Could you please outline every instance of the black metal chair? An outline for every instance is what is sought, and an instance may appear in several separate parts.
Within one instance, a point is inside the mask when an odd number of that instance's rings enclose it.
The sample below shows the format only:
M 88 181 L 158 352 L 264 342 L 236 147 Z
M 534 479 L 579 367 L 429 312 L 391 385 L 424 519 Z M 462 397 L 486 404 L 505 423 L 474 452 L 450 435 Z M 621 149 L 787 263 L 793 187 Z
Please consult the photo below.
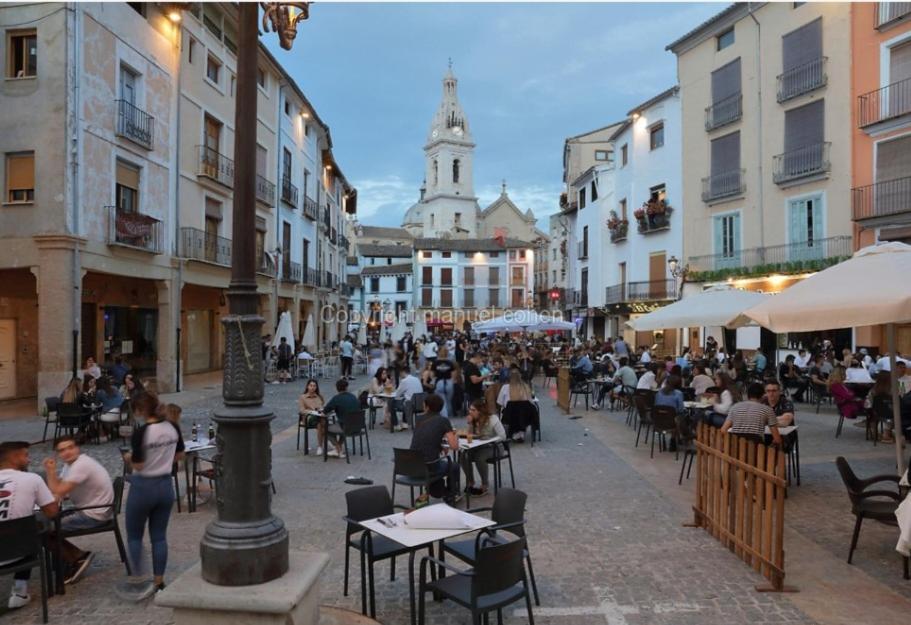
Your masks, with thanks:
M 346 492 L 347 515 L 343 518 L 346 522 L 345 545 L 344 584 L 343 594 L 347 597 L 350 563 L 350 549 L 354 548 L 361 553 L 361 573 L 362 613 L 367 614 L 367 588 L 369 584 L 370 615 L 375 617 L 374 563 L 386 559 L 390 559 L 390 580 L 394 580 L 395 572 L 395 556 L 407 554 L 414 550 L 382 536 L 374 534 L 359 524 L 361 521 L 395 514 L 395 508 L 405 509 L 404 506 L 395 506 L 387 488 L 383 486 L 370 486 Z M 431 557 L 434 553 L 432 544 L 428 548 Z
M 66 403 L 60 402 L 57 406 L 57 425 L 55 429 L 55 438 L 62 432 L 69 435 L 81 434 L 87 438 L 91 436 L 92 432 L 92 410 L 77 403 Z
M 526 521 L 524 517 L 527 499 L 527 494 L 520 490 L 504 488 L 497 493 L 492 507 L 485 507 L 468 510 L 469 513 L 491 512 L 491 519 L 497 524 L 485 530 L 492 541 L 501 543 L 510 540 L 497 533 L 502 531 L 513 536 L 526 539 L 525 525 Z M 440 557 L 444 561 L 446 551 L 470 565 L 474 565 L 477 553 L 477 544 L 476 537 L 466 539 L 452 540 L 448 542 L 443 541 Z M 535 599 L 536 606 L 540 604 L 530 553 L 526 544 L 523 555 L 528 571 Z
M 478 545 L 474 568 L 467 570 L 459 570 L 434 557 L 422 557 L 420 573 L 418 624 L 425 625 L 425 595 L 429 590 L 471 610 L 473 624 L 480 625 L 483 616 L 485 624 L 491 611 L 497 613 L 498 623 L 502 624 L 502 608 L 524 598 L 526 603 L 529 625 L 534 625 L 533 613 L 523 561 L 525 542 L 523 538 L 500 544 L 487 539 L 485 534 L 481 532 L 476 539 Z M 427 564 L 435 565 L 453 572 L 454 576 L 442 577 L 434 581 L 427 582 Z
M 833 399 L 826 386 L 824 385 L 811 382 L 809 387 L 812 391 L 815 399 L 816 410 L 816 414 L 818 414 L 820 409 L 821 404 L 825 401 L 831 402 Z
M 678 480 L 678 485 L 682 484 L 683 475 L 686 468 L 686 477 L 689 479 L 693 462 L 696 456 L 695 440 L 696 436 L 688 416 L 684 414 L 676 416 L 677 434 L 677 447 L 678 453 L 682 450 L 683 456 L 680 474 Z M 689 465 L 686 464 L 689 459 Z
M 651 414 L 652 418 L 651 445 L 650 457 L 654 458 L 655 437 L 659 436 L 659 450 L 664 452 L 667 448 L 666 434 L 676 434 L 677 422 L 677 413 L 675 407 L 660 405 L 655 405 L 652 409 Z
M 864 479 L 858 478 L 844 457 L 839 456 L 836 460 L 836 465 L 847 490 L 848 494 L 856 520 L 847 561 L 851 565 L 854 551 L 857 545 L 863 519 L 871 519 L 890 526 L 897 526 L 895 512 L 903 499 L 897 490 L 869 489 L 872 485 L 882 482 L 892 482 L 898 485 L 899 477 L 895 475 L 879 475 Z M 903 557 L 904 578 L 909 580 L 909 557 Z
M 885 423 L 893 420 L 891 396 L 876 395 L 872 399 L 872 406 L 868 413 L 866 423 L 866 437 L 869 441 L 871 438 L 875 447 L 884 430 Z
M 362 409 L 355 412 L 347 413 L 341 418 L 340 423 L 330 424 L 327 428 L 327 437 L 335 438 L 341 442 L 345 450 L 346 461 L 350 464 L 350 454 L 357 452 L 357 442 L 355 436 L 360 443 L 360 455 L 363 456 L 364 446 L 364 438 L 366 438 L 368 459 L 372 459 L 370 450 L 369 435 L 366 420 L 366 410 Z M 347 443 L 350 439 L 352 443 L 352 448 L 349 454 Z
M 409 415 L 410 419 L 410 424 L 413 429 L 416 425 L 418 418 L 426 413 L 425 407 L 424 403 L 427 395 L 426 393 L 413 393 L 410 403 L 410 411 Z
M 647 411 L 654 405 L 655 391 L 648 389 L 635 389 L 632 394 L 631 402 L 630 402 L 632 410 L 627 414 L 627 425 L 633 427 L 637 427 L 637 421 L 641 413 L 636 398 L 640 396 L 645 398 Z
M 555 365 L 545 362 L 542 367 L 544 378 L 542 384 L 542 388 L 548 388 L 549 384 L 551 380 L 556 381 L 559 370 Z
M 0 577 L 32 569 L 38 567 L 40 571 L 41 594 L 43 623 L 48 623 L 48 573 L 44 551 L 39 534 L 38 522 L 35 516 L 32 515 L 16 519 L 0 522 L 0 562 L 8 562 L 0 565 Z
M 131 571 L 118 521 L 118 517 L 121 512 L 124 486 L 124 477 L 118 477 L 113 480 L 113 502 L 109 505 L 105 505 L 63 509 L 58 517 L 54 519 L 56 536 L 62 539 L 113 532 L 121 561 L 125 567 L 127 575 L 131 575 Z M 94 527 L 81 529 L 63 529 L 61 521 L 67 516 L 88 510 L 104 510 L 111 509 L 111 518 L 99 525 Z M 59 567 L 63 564 L 58 543 L 56 559 Z M 63 571 L 58 571 L 58 575 L 61 580 Z
M 531 442 L 533 447 L 536 430 L 540 433 L 540 417 L 539 412 L 534 402 L 530 401 L 508 401 L 506 405 L 503 409 L 501 419 L 507 431 L 507 437 L 511 438 L 514 433 L 520 432 L 524 433 L 530 427 L 532 431 Z
M 54 423 L 54 439 L 57 438 L 58 423 L 59 423 L 57 415 L 58 406 L 60 402 L 58 397 L 46 397 L 44 400 L 46 409 L 45 422 L 42 439 L 42 443 L 47 440 L 47 431 L 50 424 Z
M 431 473 L 420 451 L 400 448 L 394 448 L 394 471 L 392 489 L 392 501 L 394 502 L 396 484 L 408 486 L 410 490 L 411 505 L 413 508 L 415 501 L 414 491 L 416 487 L 424 491 L 428 490 L 431 483 L 439 477 Z
M 486 460 L 486 463 L 492 465 L 494 472 L 494 492 L 497 493 L 502 484 L 502 472 L 501 463 L 505 460 L 508 464 L 512 488 L 516 487 L 510 448 L 510 440 L 505 440 L 499 443 L 494 443 L 494 455 Z
M 638 416 L 638 421 L 635 447 L 637 447 L 643 427 L 645 428 L 645 437 L 644 439 L 647 443 L 653 423 L 651 413 L 654 398 L 644 394 L 635 394 L 633 398 Z
M 572 382 L 570 390 L 570 397 L 571 407 L 574 408 L 579 397 L 584 395 L 586 410 L 589 410 L 590 397 L 593 393 L 591 383 L 587 380 L 580 379 Z

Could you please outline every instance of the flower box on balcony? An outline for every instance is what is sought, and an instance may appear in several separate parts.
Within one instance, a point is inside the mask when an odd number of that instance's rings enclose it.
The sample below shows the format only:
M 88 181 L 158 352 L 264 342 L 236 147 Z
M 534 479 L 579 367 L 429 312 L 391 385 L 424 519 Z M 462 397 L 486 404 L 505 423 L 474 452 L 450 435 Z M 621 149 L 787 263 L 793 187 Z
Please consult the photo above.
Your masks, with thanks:
M 642 207 L 633 212 L 638 224 L 638 230 L 640 234 L 646 234 L 666 230 L 670 228 L 670 216 L 673 210 L 664 200 L 656 200 L 643 203 Z
M 624 218 L 621 219 L 615 211 L 611 211 L 608 219 L 606 223 L 608 229 L 610 233 L 611 242 L 619 242 L 625 240 L 628 232 L 629 225 L 629 221 Z

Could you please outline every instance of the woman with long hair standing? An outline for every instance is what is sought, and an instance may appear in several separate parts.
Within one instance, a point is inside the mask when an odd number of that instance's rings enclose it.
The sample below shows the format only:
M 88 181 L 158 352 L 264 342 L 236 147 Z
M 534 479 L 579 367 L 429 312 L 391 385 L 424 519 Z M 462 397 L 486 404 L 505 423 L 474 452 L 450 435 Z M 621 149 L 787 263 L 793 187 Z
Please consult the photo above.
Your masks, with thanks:
M 175 496 L 171 476 L 174 463 L 183 459 L 184 443 L 179 427 L 166 419 L 166 408 L 153 393 L 145 393 L 132 401 L 134 414 L 145 422 L 133 432 L 130 451 L 124 455 L 125 463 L 133 467 L 125 513 L 128 554 L 132 573 L 119 589 L 120 594 L 134 601 L 141 601 L 164 587 L 164 575 L 168 559 L 167 529 Z M 153 582 L 147 579 L 143 562 L 143 537 L 146 524 L 149 528 L 152 557 Z

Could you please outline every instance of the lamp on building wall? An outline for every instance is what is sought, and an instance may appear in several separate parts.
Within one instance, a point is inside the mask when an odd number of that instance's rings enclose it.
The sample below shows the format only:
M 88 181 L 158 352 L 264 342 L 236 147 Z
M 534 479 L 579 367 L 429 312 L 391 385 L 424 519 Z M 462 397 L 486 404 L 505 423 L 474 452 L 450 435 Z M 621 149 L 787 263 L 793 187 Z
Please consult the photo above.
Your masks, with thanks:
M 679 298 L 684 283 L 689 272 L 689 265 L 681 265 L 679 260 L 673 255 L 667 260 L 669 272 L 675 281 L 675 288 L 674 290 L 675 296 Z

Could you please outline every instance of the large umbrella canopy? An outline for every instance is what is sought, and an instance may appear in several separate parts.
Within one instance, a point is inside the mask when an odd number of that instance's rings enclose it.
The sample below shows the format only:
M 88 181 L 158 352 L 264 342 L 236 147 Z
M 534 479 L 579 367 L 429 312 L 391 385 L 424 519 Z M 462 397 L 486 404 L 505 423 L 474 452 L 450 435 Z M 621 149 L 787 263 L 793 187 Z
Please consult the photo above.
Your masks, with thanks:
M 316 346 L 315 328 L 312 314 L 309 314 L 307 319 L 306 324 L 301 342 L 303 346 L 308 347 L 312 350 L 315 350 Z
M 752 322 L 743 316 L 742 312 L 770 298 L 768 295 L 756 292 L 741 290 L 725 286 L 704 291 L 684 298 L 657 310 L 628 321 L 627 326 L 638 331 L 663 330 L 661 329 L 717 326 L 732 328 L 748 325 Z
M 293 332 L 293 327 L 290 312 L 286 311 L 281 313 L 277 329 L 271 345 L 277 347 L 280 343 L 281 338 L 285 338 L 292 349 L 295 344 L 295 338 Z
M 552 330 L 575 330 L 575 324 L 560 319 L 554 316 L 539 313 L 532 310 L 517 310 L 487 321 L 477 323 L 472 325 L 472 330 L 479 333 L 504 331 L 509 332 L 532 332 Z
M 774 332 L 816 331 L 837 328 L 886 324 L 887 328 L 887 346 L 890 356 L 891 371 L 895 371 L 895 333 L 894 324 L 911 322 L 911 246 L 895 241 L 862 248 L 852 258 L 817 273 L 792 286 L 776 296 L 746 311 L 745 315 Z M 892 400 L 898 470 L 902 473 L 904 462 L 901 445 L 902 431 L 897 376 L 892 376 Z

